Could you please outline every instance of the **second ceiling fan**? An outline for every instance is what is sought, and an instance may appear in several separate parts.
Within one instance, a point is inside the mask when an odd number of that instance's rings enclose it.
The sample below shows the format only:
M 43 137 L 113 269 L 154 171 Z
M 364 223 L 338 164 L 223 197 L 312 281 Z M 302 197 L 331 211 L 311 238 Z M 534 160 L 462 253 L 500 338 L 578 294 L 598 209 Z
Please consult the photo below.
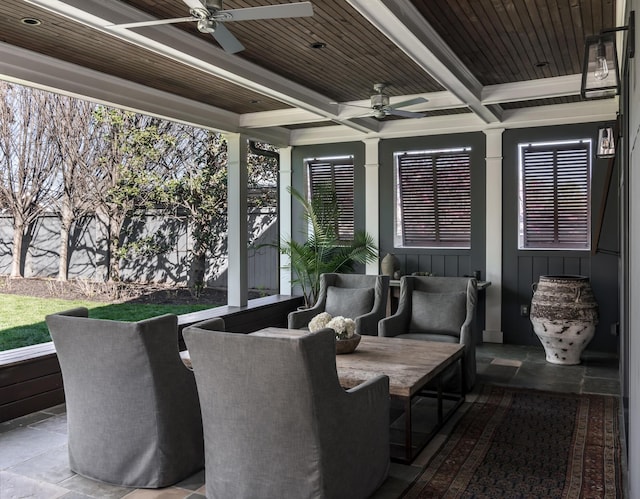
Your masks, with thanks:
M 223 0 L 182 0 L 189 8 L 190 16 L 186 17 L 127 23 L 110 25 L 109 28 L 125 29 L 149 26 L 187 22 L 196 22 L 199 32 L 210 33 L 227 53 L 237 53 L 245 48 L 235 36 L 224 26 L 223 22 L 281 18 L 306 17 L 314 15 L 311 2 L 302 2 L 225 10 L 223 10 Z
M 427 115 L 423 113 L 404 110 L 399 108 L 405 107 L 428 102 L 428 99 L 421 97 L 417 97 L 407 100 L 390 104 L 390 96 L 385 91 L 389 84 L 384 83 L 376 83 L 372 86 L 375 93 L 370 96 L 370 106 L 367 107 L 353 104 L 342 104 L 348 106 L 369 109 L 373 112 L 366 115 L 371 114 L 376 118 L 382 119 L 388 116 L 397 116 L 407 118 L 422 118 Z

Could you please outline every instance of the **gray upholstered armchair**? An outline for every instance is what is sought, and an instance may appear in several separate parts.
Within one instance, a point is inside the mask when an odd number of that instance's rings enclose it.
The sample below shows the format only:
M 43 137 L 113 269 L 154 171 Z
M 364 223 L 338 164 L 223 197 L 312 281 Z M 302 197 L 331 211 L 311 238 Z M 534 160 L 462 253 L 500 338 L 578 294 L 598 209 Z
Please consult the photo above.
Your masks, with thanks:
M 389 276 L 376 275 L 328 273 L 321 275 L 319 296 L 315 305 L 308 309 L 291 312 L 288 316 L 288 328 L 293 329 L 299 329 L 306 328 L 313 317 L 322 312 L 327 312 L 333 317 L 340 316 L 353 319 L 356 325 L 355 333 L 374 336 L 378 334 L 378 322 L 385 317 L 388 297 L 389 281 Z
M 368 497 L 385 481 L 389 466 L 389 377 L 379 376 L 347 391 L 340 387 L 336 369 L 334 333 L 326 328 L 315 333 L 284 337 L 204 331 L 194 325 L 183 330 L 195 373 L 202 409 L 205 443 L 206 497 L 235 498 L 346 498 L 355 499 Z
M 57 352 L 63 377 L 68 423 L 68 448 L 70 468 L 78 474 L 107 483 L 133 487 L 152 488 L 169 486 L 190 476 L 204 467 L 204 450 L 200 409 L 194 375 L 181 361 L 178 350 L 177 316 L 165 315 L 137 322 L 121 322 L 88 318 L 87 308 L 78 308 L 45 317 Z
M 431 277 L 403 276 L 400 283 L 400 296 L 397 313 L 380 321 L 378 331 L 380 336 L 436 341 L 457 342 L 465 345 L 464 369 L 466 388 L 470 389 L 475 385 L 476 371 L 475 340 L 472 329 L 476 309 L 477 295 L 477 282 L 474 278 L 458 277 Z

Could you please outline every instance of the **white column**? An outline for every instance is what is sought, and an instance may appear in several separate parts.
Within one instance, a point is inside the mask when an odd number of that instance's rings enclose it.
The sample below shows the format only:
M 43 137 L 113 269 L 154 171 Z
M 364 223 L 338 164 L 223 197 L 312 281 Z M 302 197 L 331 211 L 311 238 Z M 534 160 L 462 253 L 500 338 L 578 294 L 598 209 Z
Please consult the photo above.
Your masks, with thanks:
M 486 138 L 486 272 L 486 279 L 492 283 L 486 290 L 486 312 L 485 329 L 483 333 L 483 341 L 499 343 L 503 343 L 503 334 L 501 328 L 501 293 L 502 271 L 502 181 L 502 134 L 504 129 L 485 130 Z
M 248 276 L 247 269 L 248 265 L 247 250 L 248 241 L 247 200 L 247 183 L 248 179 L 247 166 L 247 154 L 248 148 L 246 135 L 230 133 L 225 135 L 228 149 L 227 175 L 228 201 L 228 306 L 246 306 L 248 299 Z
M 365 229 L 373 238 L 375 245 L 379 248 L 380 244 L 379 223 L 379 138 L 363 139 L 365 146 Z M 379 268 L 379 255 L 375 260 L 366 264 L 366 274 L 371 275 L 377 275 L 380 273 Z
M 280 239 L 290 239 L 292 235 L 292 199 L 288 189 L 292 184 L 292 147 L 280 147 L 279 152 L 280 156 L 279 177 L 279 210 L 278 215 Z M 280 294 L 288 295 L 292 294 L 290 259 L 287 255 L 280 254 L 280 279 L 279 290 Z

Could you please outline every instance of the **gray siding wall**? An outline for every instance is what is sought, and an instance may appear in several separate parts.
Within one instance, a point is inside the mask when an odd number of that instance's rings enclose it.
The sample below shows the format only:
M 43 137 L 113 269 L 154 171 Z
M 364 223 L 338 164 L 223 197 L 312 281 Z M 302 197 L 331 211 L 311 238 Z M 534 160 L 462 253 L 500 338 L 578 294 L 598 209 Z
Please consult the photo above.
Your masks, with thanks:
M 386 207 L 380 210 L 380 253 L 382 257 L 388 253 L 394 253 L 400 261 L 401 272 L 405 274 L 428 271 L 436 275 L 456 277 L 472 274 L 474 270 L 480 270 L 485 276 L 485 189 L 486 169 L 485 134 L 480 132 L 472 133 L 384 140 L 380 142 L 380 207 Z M 454 148 L 471 147 L 470 155 L 471 161 L 471 195 L 472 209 L 471 232 L 471 249 L 398 248 L 394 248 L 394 171 L 395 167 L 393 154 L 397 152 Z
M 618 193 L 615 181 L 609 186 L 605 185 L 608 159 L 595 159 L 595 147 L 592 165 L 592 232 L 594 236 L 605 192 L 608 196 L 598 251 L 568 251 L 518 250 L 518 143 L 566 140 L 580 138 L 591 138 L 596 145 L 598 128 L 602 123 L 509 130 L 505 131 L 503 137 L 503 243 L 502 324 L 505 343 L 539 345 L 539 341 L 533 330 L 529 318 L 520 315 L 520 305 L 529 306 L 533 295 L 532 284 L 538 281 L 540 275 L 561 274 L 575 274 L 589 277 L 599 308 L 600 321 L 594 337 L 587 349 L 616 353 L 618 346 L 618 338 L 610 333 L 612 328 L 619 320 L 618 307 Z M 614 170 L 613 179 L 618 176 Z
M 600 310 L 600 321 L 595 336 L 587 349 L 614 352 L 618 349 L 618 338 L 611 334 L 611 329 L 618 321 L 618 192 L 615 184 L 608 186 L 608 197 L 598 249 L 594 254 L 588 251 L 519 251 L 517 238 L 518 198 L 518 144 L 524 142 L 552 141 L 580 137 L 591 137 L 596 142 L 599 123 L 552 127 L 508 130 L 503 134 L 503 221 L 486 221 L 486 135 L 481 132 L 384 140 L 380 140 L 380 166 L 379 175 L 380 257 L 390 252 L 395 253 L 401 264 L 401 272 L 405 274 L 418 271 L 429 271 L 440 276 L 463 276 L 479 269 L 485 277 L 486 245 L 486 223 L 503 223 L 503 239 L 502 326 L 505 343 L 540 345 L 529 319 L 520 315 L 520 304 L 530 305 L 532 294 L 532 283 L 537 282 L 540 275 L 555 274 L 577 274 L 589 276 Z M 472 182 L 472 222 L 471 249 L 463 250 L 415 248 L 395 248 L 393 238 L 394 170 L 393 153 L 400 151 L 462 147 L 471 146 Z M 356 228 L 364 228 L 364 147 L 362 142 L 295 147 L 293 151 L 293 186 L 304 192 L 306 175 L 303 160 L 307 158 L 353 154 L 355 158 Z M 592 232 L 595 232 L 603 199 L 608 160 L 594 158 L 592 168 Z M 299 209 L 294 202 L 292 218 L 296 235 L 304 232 Z

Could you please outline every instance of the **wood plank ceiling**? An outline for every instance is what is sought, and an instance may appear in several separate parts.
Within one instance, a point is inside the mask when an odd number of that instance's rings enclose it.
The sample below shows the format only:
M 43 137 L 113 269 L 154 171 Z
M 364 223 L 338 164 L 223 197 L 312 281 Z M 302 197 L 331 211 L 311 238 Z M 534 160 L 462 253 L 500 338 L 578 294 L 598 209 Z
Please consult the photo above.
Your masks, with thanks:
M 313 2 L 313 17 L 234 22 L 224 24 L 246 48 L 232 57 L 221 50 L 212 36 L 198 32 L 193 22 L 126 30 L 144 40 L 118 37 L 100 26 L 100 22 L 126 22 L 187 16 L 189 11 L 183 0 L 80 0 L 48 1 L 3 0 L 0 4 L 0 49 L 6 54 L 24 56 L 21 49 L 78 66 L 198 103 L 231 119 L 227 131 L 269 129 L 284 142 L 296 142 L 291 137 L 317 125 L 336 125 L 352 134 L 384 136 L 386 130 L 404 134 L 427 129 L 429 121 L 473 124 L 500 124 L 506 113 L 539 106 L 582 105 L 587 115 L 593 106 L 579 98 L 579 82 L 585 37 L 616 25 L 616 1 L 610 0 L 449 0 L 442 2 L 422 0 L 326 0 Z M 416 95 L 426 96 L 430 102 L 410 108 L 427 114 L 423 119 L 357 118 L 368 111 L 350 105 L 368 106 L 373 84 L 386 81 L 392 102 Z M 48 86 L 19 66 L 20 58 L 13 68 L 0 62 L 0 78 Z M 225 0 L 224 9 L 288 3 L 283 0 Z M 600 103 L 603 115 L 610 114 L 616 103 Z M 39 19 L 37 26 L 22 23 L 21 18 Z M 540 90 L 540 82 L 549 82 L 545 90 Z M 76 8 L 71 16 L 68 7 Z

